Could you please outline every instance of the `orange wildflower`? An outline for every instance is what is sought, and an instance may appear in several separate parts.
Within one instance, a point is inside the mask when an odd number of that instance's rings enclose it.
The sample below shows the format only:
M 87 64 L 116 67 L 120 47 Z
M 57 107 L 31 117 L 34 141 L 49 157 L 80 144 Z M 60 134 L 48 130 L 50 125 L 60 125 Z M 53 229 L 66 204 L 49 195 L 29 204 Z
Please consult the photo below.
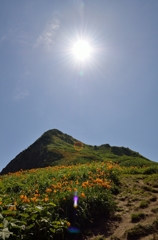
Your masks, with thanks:
M 94 182 L 101 183 L 103 182 L 103 180 L 98 178 L 95 180 L 94 181 Z
M 14 211 L 12 210 L 16 210 L 16 207 L 15 206 L 11 206 L 10 205 L 9 210 Z
M 84 197 L 85 197 L 85 195 L 82 191 L 81 196 Z
M 32 197 L 34 198 L 31 198 L 32 203 L 33 202 L 37 202 L 37 198 L 36 197 Z
M 27 199 L 27 196 L 25 195 L 20 195 L 20 198 L 23 199 Z
M 46 190 L 47 194 L 48 192 L 52 192 L 52 189 L 48 188 Z
M 70 227 L 71 223 L 69 222 L 67 222 L 67 227 Z
M 49 198 L 45 197 L 47 198 L 44 198 L 45 203 L 46 202 L 49 201 Z
M 88 179 L 87 181 L 82 183 L 82 187 L 84 188 L 89 185 Z
M 23 199 L 24 197 L 24 195 L 20 195 L 20 198 Z
M 39 194 L 34 194 L 34 197 L 39 197 L 41 195 Z

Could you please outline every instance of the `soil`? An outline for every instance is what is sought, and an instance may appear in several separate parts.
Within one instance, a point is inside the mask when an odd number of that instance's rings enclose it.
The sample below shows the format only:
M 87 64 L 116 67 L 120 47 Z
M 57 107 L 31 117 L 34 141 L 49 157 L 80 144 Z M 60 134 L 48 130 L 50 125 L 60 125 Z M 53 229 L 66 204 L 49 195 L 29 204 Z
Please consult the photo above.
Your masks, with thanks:
M 153 174 L 152 177 L 148 175 L 125 175 L 121 176 L 121 185 L 119 194 L 115 198 L 117 206 L 117 210 L 114 215 L 112 219 L 107 222 L 106 219 L 101 219 L 103 220 L 98 221 L 98 226 L 97 226 L 89 231 L 92 233 L 90 237 L 84 237 L 84 239 L 89 240 L 150 240 L 158 240 L 158 176 Z M 137 214 L 141 213 L 143 217 L 137 219 L 132 221 L 132 214 Z M 135 229 L 131 235 L 130 233 L 134 227 L 136 228 L 137 226 L 141 226 L 143 230 L 140 232 Z M 157 218 L 157 225 L 153 225 L 153 223 Z

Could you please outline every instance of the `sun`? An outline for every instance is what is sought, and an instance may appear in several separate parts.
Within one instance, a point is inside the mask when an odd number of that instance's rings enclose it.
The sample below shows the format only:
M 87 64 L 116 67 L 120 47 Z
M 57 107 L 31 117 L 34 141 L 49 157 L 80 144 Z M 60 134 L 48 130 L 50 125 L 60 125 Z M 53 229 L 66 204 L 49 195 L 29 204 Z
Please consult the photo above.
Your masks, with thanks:
M 91 48 L 90 43 L 89 45 L 88 41 L 82 40 L 80 40 L 76 42 L 73 47 L 73 54 L 76 59 L 80 61 L 82 61 L 86 60 L 90 57 L 92 49 Z

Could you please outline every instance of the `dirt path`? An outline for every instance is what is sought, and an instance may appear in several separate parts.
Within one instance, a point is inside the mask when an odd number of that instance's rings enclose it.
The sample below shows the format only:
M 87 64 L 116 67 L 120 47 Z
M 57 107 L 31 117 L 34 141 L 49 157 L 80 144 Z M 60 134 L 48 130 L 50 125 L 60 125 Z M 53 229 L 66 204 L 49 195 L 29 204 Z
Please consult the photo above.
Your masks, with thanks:
M 94 236 L 86 239 L 91 240 L 136 240 L 138 239 L 143 240 L 158 240 L 158 220 L 156 221 L 158 218 L 158 175 L 147 176 L 141 175 L 130 175 L 125 176 L 125 175 L 121 177 L 121 189 L 120 193 L 116 196 L 117 210 L 115 214 L 114 220 L 109 223 L 111 225 L 108 232 L 103 223 L 101 224 L 100 231 L 98 228 L 98 236 Z

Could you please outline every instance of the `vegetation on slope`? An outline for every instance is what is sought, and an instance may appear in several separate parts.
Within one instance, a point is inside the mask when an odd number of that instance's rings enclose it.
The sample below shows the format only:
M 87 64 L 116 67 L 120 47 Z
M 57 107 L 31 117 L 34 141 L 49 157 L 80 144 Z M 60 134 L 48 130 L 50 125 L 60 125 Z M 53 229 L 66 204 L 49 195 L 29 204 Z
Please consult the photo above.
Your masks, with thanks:
M 9 172 L 15 172 L 21 169 L 25 170 L 35 168 L 40 168 L 44 167 L 51 166 L 73 165 L 81 163 L 87 163 L 91 161 L 103 161 L 106 159 L 114 161 L 112 162 L 117 162 L 122 166 L 132 166 L 134 161 L 134 166 L 139 164 L 140 167 L 144 166 L 148 166 L 153 164 L 153 162 L 147 159 L 136 152 L 124 147 L 113 147 L 108 144 L 104 144 L 100 146 L 93 146 L 82 143 L 70 136 L 61 132 L 61 131 L 54 129 L 55 130 L 50 130 L 46 132 L 29 147 L 18 155 L 2 170 L 1 174 L 6 174 Z
M 0 239 L 22 239 L 26 240 L 37 239 L 52 239 L 56 240 L 61 239 L 67 240 L 74 239 L 82 239 L 82 234 L 87 235 L 87 229 L 89 229 L 103 218 L 106 219 L 105 224 L 108 219 L 112 219 L 116 213 L 121 211 L 115 201 L 115 195 L 121 196 L 122 200 L 130 198 L 127 204 L 130 208 L 132 198 L 134 202 L 134 207 L 136 207 L 135 202 L 139 196 L 141 200 L 135 212 L 133 211 L 131 217 L 131 222 L 138 222 L 146 218 L 145 211 L 149 204 L 157 200 L 155 196 L 158 192 L 155 188 L 158 171 L 158 166 L 144 167 L 122 167 L 112 162 L 105 161 L 103 162 L 95 162 L 84 164 L 80 164 L 73 166 L 59 166 L 28 170 L 0 176 Z M 141 235 L 135 228 L 125 232 L 127 239 L 133 236 Z M 137 191 L 138 183 L 132 189 L 131 181 L 138 182 L 140 178 L 144 179 L 144 183 Z M 148 205 L 144 205 L 143 201 L 146 192 L 149 192 L 150 199 L 145 199 Z M 152 214 L 157 214 L 157 208 L 151 208 Z M 144 231 L 142 234 L 144 236 L 151 232 Z M 134 181 L 132 176 L 138 176 Z M 152 176 L 153 168 L 155 172 Z M 140 196 L 144 193 L 143 198 Z M 124 184 L 121 180 L 124 179 Z
M 71 232 L 75 231 L 79 232 L 84 230 L 99 218 L 105 217 L 108 218 L 115 212 L 115 205 L 112 193 L 115 193 L 119 184 L 118 174 L 119 166 L 115 164 L 102 162 L 101 164 L 93 162 L 94 163 L 75 166 L 66 166 L 49 167 L 41 169 L 33 169 L 29 171 L 20 171 L 13 174 L 4 175 L 0 179 L 0 225 L 1 231 L 0 233 L 1 239 L 59 239 L 66 239 L 71 237 Z M 74 197 L 79 198 L 74 207 Z

